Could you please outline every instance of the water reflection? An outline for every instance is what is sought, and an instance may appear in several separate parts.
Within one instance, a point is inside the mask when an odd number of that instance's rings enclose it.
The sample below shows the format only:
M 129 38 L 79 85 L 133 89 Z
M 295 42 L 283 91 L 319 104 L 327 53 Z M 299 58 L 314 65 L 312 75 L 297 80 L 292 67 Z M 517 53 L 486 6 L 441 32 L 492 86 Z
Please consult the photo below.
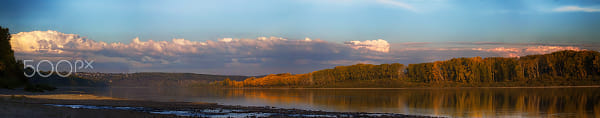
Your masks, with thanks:
M 96 94 L 123 98 L 165 101 L 212 102 L 234 105 L 265 106 L 273 106 L 287 108 L 296 108 L 318 110 L 341 111 L 380 112 L 461 117 L 509 117 L 513 116 L 538 117 L 600 117 L 600 88 L 473 88 L 451 89 L 215 89 L 193 88 L 109 88 L 95 91 Z

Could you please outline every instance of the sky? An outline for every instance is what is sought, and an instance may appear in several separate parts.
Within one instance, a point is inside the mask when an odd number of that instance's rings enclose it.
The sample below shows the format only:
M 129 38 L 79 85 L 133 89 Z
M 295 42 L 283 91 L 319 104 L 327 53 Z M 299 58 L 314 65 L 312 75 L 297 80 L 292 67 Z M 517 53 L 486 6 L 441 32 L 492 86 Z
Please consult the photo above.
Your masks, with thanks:
M 0 26 L 9 28 L 13 36 L 11 42 L 18 58 L 41 60 L 73 59 L 77 58 L 94 60 L 97 68 L 92 71 L 107 72 L 137 72 L 148 71 L 171 72 L 184 72 L 216 74 L 259 75 L 274 73 L 303 73 L 336 66 L 363 63 L 377 64 L 386 63 L 421 63 L 448 59 L 456 57 L 492 56 L 515 57 L 531 54 L 543 54 L 561 50 L 600 50 L 600 1 L 594 0 L 217 0 L 213 1 L 195 0 L 172 0 L 168 1 L 148 0 L 57 0 L 53 1 L 39 0 L 9 0 L 0 5 Z

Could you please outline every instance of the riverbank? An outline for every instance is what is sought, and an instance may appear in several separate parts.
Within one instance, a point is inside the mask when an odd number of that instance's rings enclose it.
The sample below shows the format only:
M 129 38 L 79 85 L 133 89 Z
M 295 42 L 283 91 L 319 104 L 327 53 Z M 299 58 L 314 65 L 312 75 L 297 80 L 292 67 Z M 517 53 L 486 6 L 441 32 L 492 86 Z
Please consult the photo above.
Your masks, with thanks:
M 268 88 L 253 87 L 237 88 L 226 88 L 229 89 L 362 89 L 360 90 L 369 89 L 463 89 L 482 88 L 600 88 L 600 85 L 586 85 L 584 86 L 525 86 L 505 87 L 413 87 L 393 88 L 382 88 L 384 87 L 376 88 L 372 88 L 374 87 L 368 88 L 290 88 L 282 87 L 276 88 L 278 87 Z
M 381 113 L 347 112 L 336 112 L 314 111 L 295 109 L 286 109 L 264 106 L 265 107 L 249 106 L 239 106 L 221 105 L 213 103 L 181 102 L 160 102 L 152 101 L 132 100 L 91 95 L 80 91 L 56 91 L 44 93 L 28 93 L 21 90 L 0 90 L 0 104 L 2 108 L 0 111 L 0 116 L 7 117 L 101 117 L 427 117 L 425 116 L 405 115 L 401 114 Z

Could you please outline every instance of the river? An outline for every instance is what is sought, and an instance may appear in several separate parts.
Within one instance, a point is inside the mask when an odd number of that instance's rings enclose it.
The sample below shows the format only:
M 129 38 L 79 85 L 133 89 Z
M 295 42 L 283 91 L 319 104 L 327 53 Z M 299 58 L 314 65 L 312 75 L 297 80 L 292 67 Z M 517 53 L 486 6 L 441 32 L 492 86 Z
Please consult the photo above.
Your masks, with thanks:
M 270 106 L 282 108 L 290 108 L 345 112 L 362 112 L 395 113 L 418 115 L 455 117 L 600 117 L 600 87 L 557 87 L 535 88 L 454 88 L 432 89 L 219 89 L 197 88 L 144 88 L 112 87 L 110 88 L 82 88 L 86 91 L 96 95 L 140 100 L 194 102 L 202 102 L 217 103 L 227 105 L 258 106 Z

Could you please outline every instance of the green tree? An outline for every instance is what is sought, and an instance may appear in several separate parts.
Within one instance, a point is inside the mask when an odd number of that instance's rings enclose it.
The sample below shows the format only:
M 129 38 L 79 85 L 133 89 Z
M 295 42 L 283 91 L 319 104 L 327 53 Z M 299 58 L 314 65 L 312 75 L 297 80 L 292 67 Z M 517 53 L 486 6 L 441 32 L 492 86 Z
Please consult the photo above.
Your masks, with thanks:
M 0 27 L 0 88 L 13 88 L 21 86 L 26 84 L 27 83 L 27 79 L 23 74 L 23 64 L 17 62 L 14 57 L 14 52 L 11 47 L 10 43 L 10 39 L 11 37 L 8 29 Z

